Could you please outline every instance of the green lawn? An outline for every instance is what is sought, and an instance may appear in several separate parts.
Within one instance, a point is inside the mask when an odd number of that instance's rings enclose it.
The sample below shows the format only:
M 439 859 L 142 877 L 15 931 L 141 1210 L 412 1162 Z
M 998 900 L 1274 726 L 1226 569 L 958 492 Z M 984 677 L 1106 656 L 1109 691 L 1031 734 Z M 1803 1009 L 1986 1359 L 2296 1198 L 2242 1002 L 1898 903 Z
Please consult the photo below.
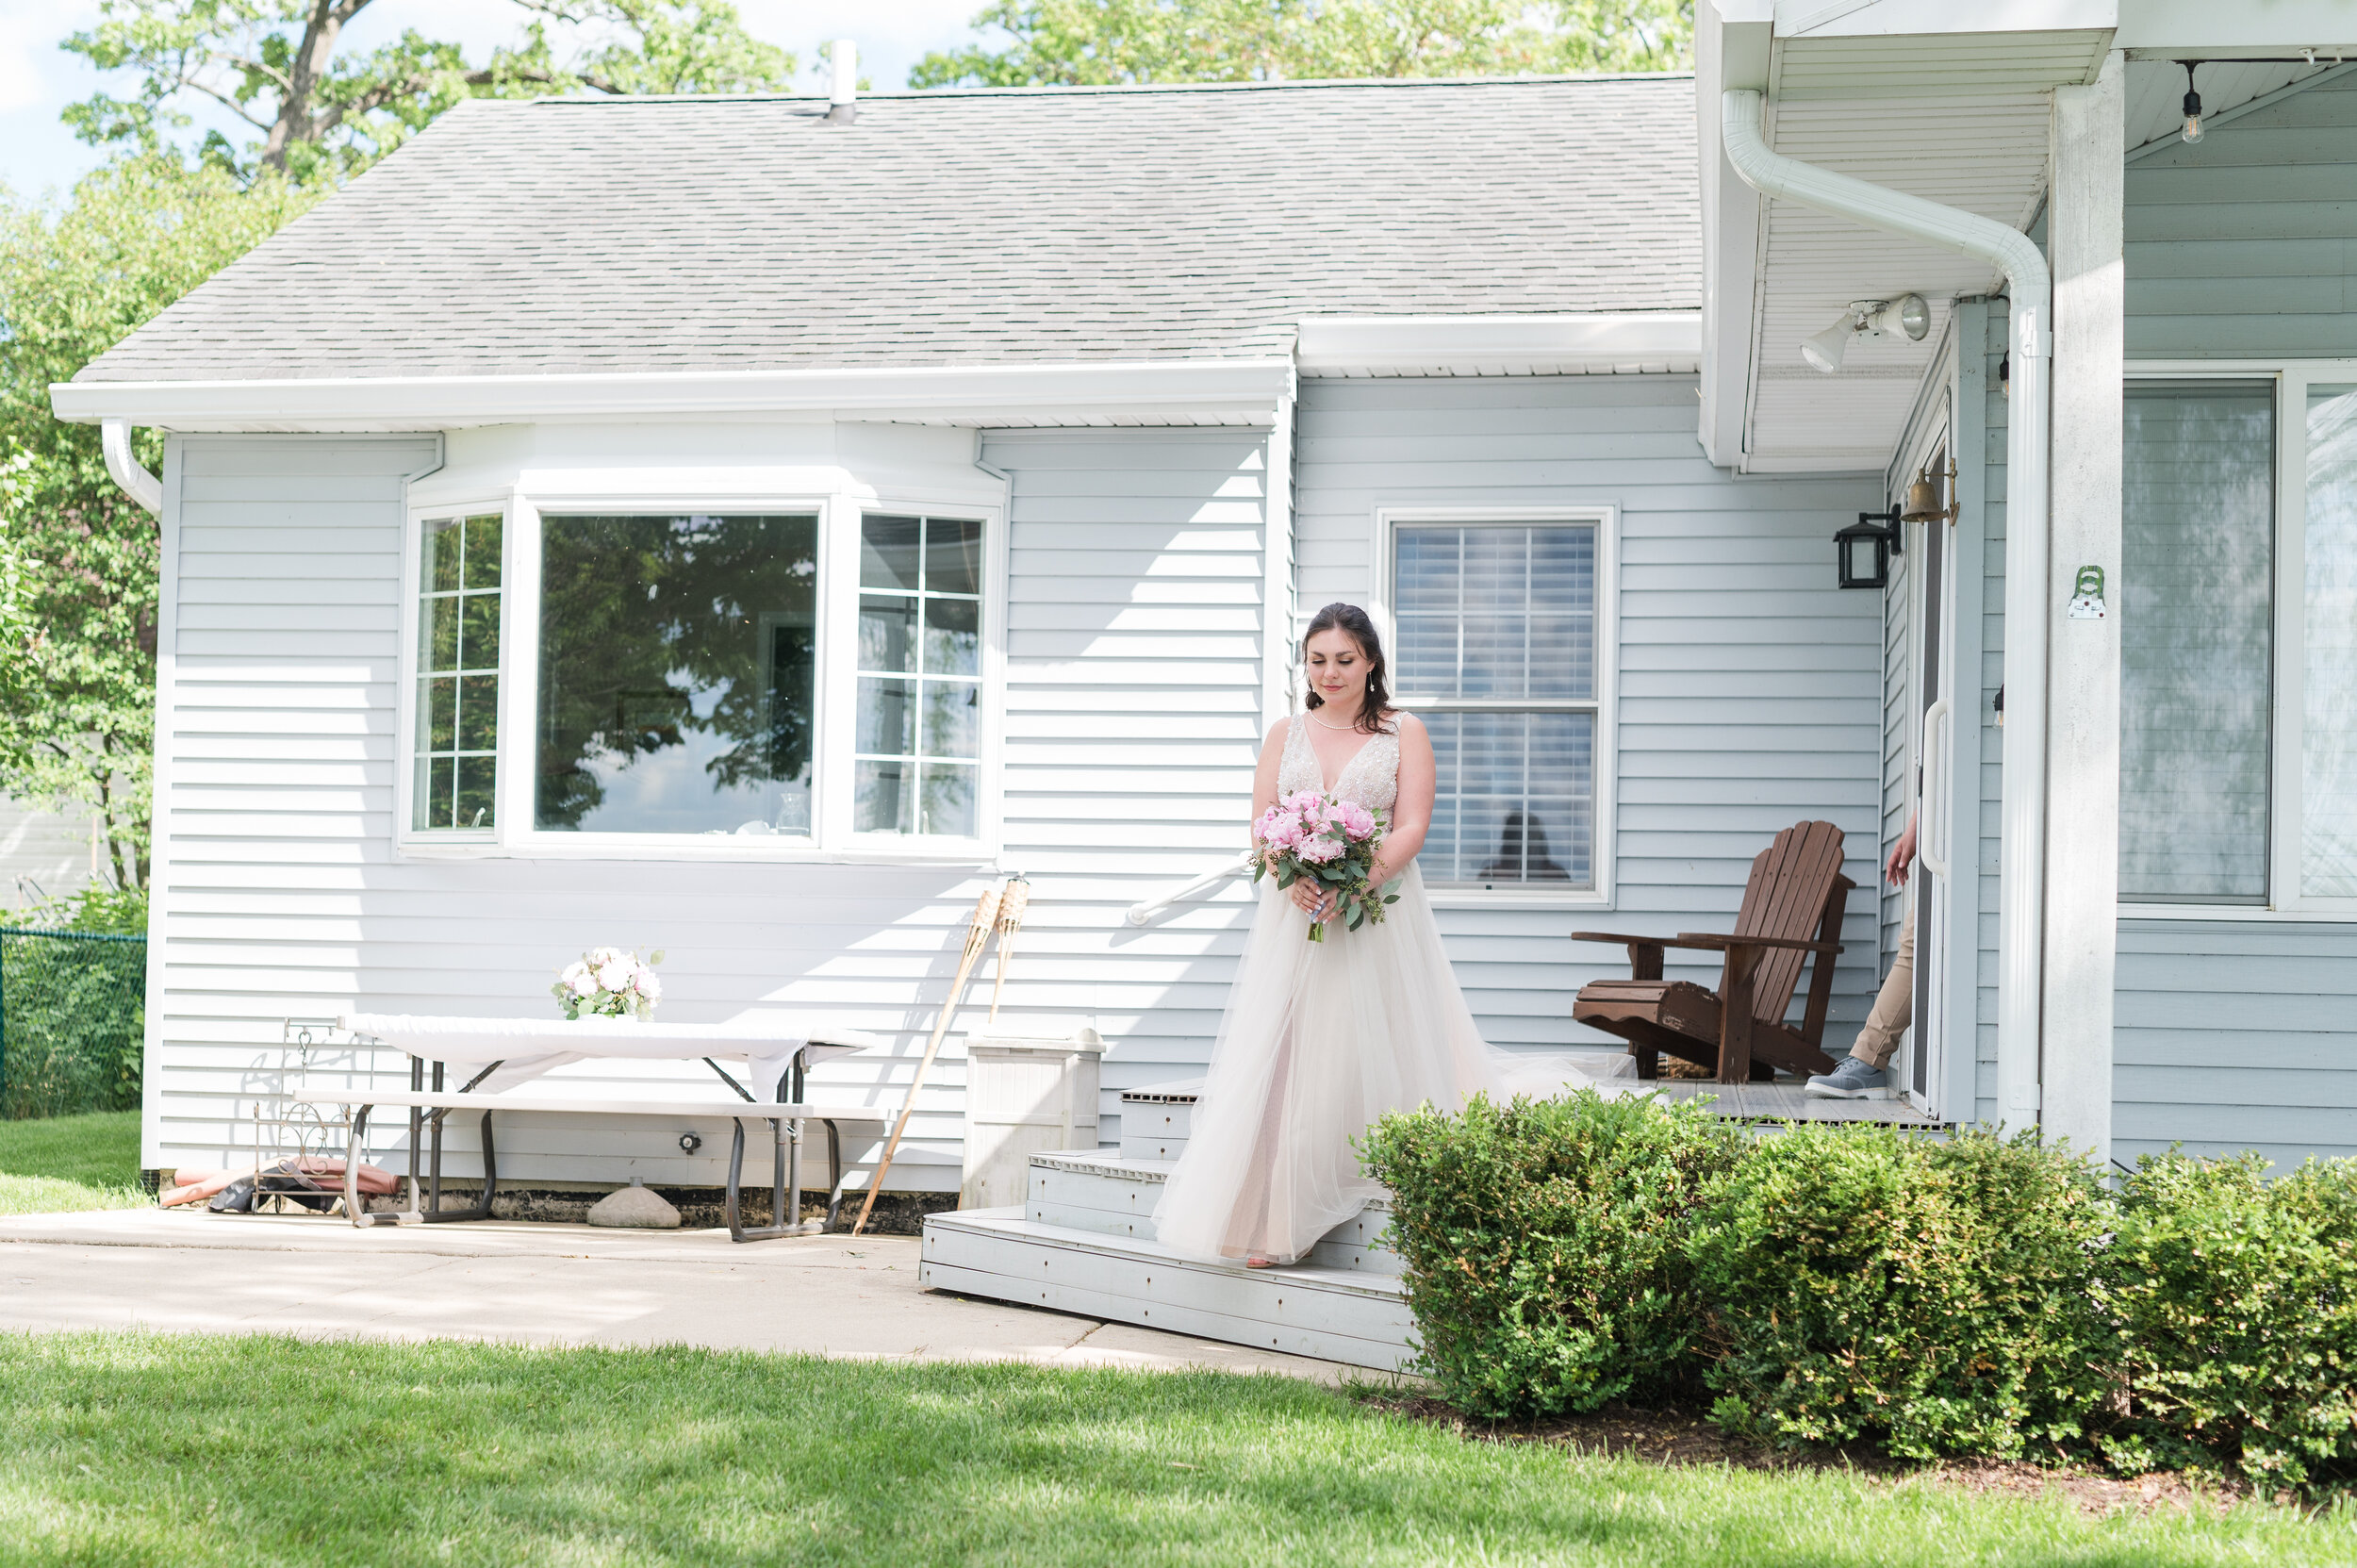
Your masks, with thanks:
M 1872 1481 L 1837 1471 L 1768 1475 L 1574 1456 L 1556 1448 L 1473 1441 L 1313 1385 L 1273 1378 L 845 1362 L 700 1351 L 538 1350 L 444 1343 L 404 1345 L 128 1335 L 0 1339 L 0 1563 L 195 1564 L 416 1563 L 939 1564 L 1658 1564 L 1731 1565 L 2328 1563 L 2357 1557 L 2357 1520 L 2316 1523 L 2254 1507 L 2223 1517 L 2088 1520 L 2060 1502 L 1983 1497 L 1931 1481 Z
M 90 1114 L 47 1119 L 0 1120 L 0 1215 L 145 1206 L 155 1201 L 140 1190 L 140 1113 L 134 1111 Z

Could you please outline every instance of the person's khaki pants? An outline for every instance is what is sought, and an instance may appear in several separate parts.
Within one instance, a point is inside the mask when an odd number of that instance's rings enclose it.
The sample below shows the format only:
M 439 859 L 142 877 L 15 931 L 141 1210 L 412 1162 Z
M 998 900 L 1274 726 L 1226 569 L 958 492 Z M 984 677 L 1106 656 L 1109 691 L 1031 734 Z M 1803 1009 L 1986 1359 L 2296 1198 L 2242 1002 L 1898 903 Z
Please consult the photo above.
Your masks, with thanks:
M 1876 1069 L 1887 1068 L 1912 1019 L 1914 946 L 1916 923 L 1914 903 L 1911 896 L 1896 958 L 1884 981 L 1867 1020 L 1850 1052 Z

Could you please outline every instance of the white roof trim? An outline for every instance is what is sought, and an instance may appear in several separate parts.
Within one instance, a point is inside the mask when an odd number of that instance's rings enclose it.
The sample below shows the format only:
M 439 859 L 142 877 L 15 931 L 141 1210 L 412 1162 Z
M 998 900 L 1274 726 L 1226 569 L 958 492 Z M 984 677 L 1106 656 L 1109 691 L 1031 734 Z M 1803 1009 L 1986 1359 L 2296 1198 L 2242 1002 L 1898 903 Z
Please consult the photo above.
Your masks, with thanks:
M 1605 314 L 1308 317 L 1300 322 L 1296 357 L 1302 374 L 1310 376 L 1386 376 L 1585 373 L 1692 372 L 1700 364 L 1703 322 L 1698 310 Z
M 121 419 L 140 426 L 185 431 L 332 432 L 435 430 L 505 423 L 760 416 L 917 421 L 939 423 L 1268 423 L 1294 385 L 1294 365 L 1282 358 L 750 371 L 149 382 L 53 383 L 51 402 L 58 419 L 84 423 Z

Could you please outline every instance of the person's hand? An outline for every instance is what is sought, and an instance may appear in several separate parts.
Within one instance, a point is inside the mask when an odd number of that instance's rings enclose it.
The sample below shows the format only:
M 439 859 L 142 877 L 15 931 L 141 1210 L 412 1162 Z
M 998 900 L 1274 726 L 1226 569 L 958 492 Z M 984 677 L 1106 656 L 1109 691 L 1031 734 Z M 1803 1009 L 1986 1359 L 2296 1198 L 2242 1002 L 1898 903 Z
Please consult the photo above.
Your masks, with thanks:
M 1314 921 L 1324 919 L 1332 914 L 1336 901 L 1332 893 L 1325 884 L 1306 876 L 1295 883 L 1290 890 L 1290 895 L 1294 902 Z
M 1911 814 L 1908 825 L 1895 844 L 1884 867 L 1885 879 L 1895 886 L 1905 886 L 1917 851 L 1918 823 L 1916 817 Z

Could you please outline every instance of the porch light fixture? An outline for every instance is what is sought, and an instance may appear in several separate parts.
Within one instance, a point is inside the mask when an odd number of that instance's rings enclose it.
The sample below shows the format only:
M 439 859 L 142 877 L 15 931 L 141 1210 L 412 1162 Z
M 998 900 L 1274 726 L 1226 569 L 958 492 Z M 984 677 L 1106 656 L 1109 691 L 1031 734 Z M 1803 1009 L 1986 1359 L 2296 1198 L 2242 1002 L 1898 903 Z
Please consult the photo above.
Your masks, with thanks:
M 1919 342 L 1928 334 L 1929 309 L 1921 296 L 1910 293 L 1892 300 L 1853 301 L 1834 324 L 1803 341 L 1800 351 L 1805 362 L 1822 373 L 1832 374 L 1839 371 L 1851 339 L 1861 336 L 1877 337 L 1889 333 Z
M 2187 72 L 2188 89 L 2183 100 L 2184 125 L 2182 133 L 2183 140 L 2188 143 L 2199 143 L 2205 134 L 2202 124 L 2203 106 L 2194 82 L 2194 70 L 2199 61 L 2185 60 L 2180 62 Z
M 1902 509 L 1894 504 L 1887 513 L 1861 512 L 1856 522 L 1836 533 L 1838 586 L 1843 589 L 1879 589 L 1887 586 L 1890 554 L 1903 553 Z

